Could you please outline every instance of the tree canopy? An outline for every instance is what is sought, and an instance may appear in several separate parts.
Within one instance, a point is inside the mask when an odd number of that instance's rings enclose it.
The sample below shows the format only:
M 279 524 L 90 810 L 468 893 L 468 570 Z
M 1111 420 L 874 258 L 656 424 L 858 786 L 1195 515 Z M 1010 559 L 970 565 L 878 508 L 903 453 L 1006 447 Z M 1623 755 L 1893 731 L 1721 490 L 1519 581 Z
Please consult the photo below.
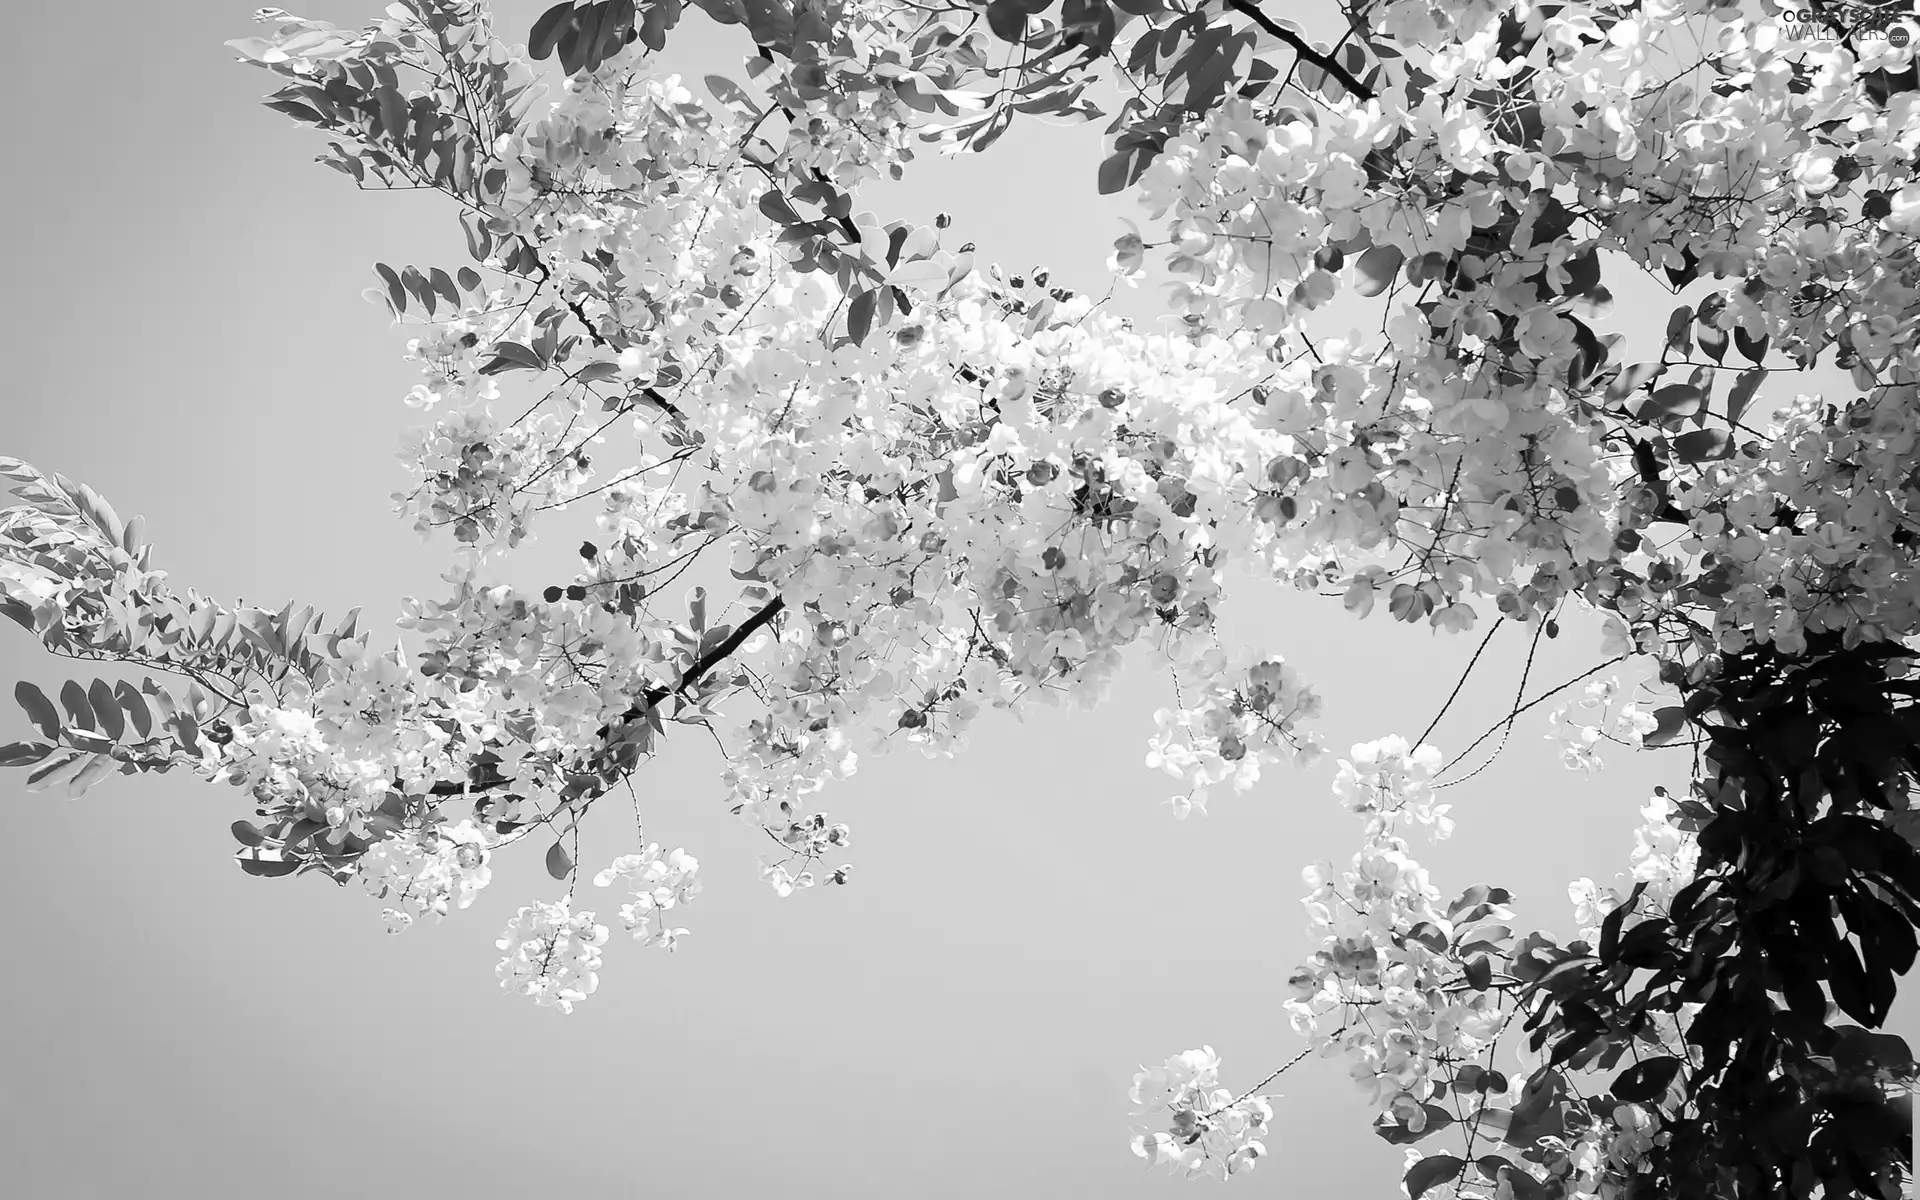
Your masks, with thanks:
M 849 831 L 818 803 L 866 754 L 958 752 L 983 712 L 1099 699 L 1129 649 L 1161 657 L 1180 682 L 1147 749 L 1183 816 L 1321 749 L 1314 688 L 1272 647 L 1242 651 L 1217 636 L 1231 572 L 1250 569 L 1370 614 L 1457 634 L 1515 624 L 1537 645 L 1571 605 L 1608 614 L 1592 676 L 1630 658 L 1655 661 L 1665 703 L 1622 703 L 1601 679 L 1562 723 L 1576 767 L 1604 741 L 1693 748 L 1689 793 L 1650 798 L 1625 893 L 1579 880 L 1574 940 L 1521 931 L 1503 888 L 1442 892 L 1411 853 L 1455 824 L 1437 791 L 1472 776 L 1411 730 L 1351 748 L 1334 789 L 1364 828 L 1349 869 L 1308 872 L 1306 908 L 1322 947 L 1292 975 L 1287 1013 L 1312 1052 L 1343 1056 L 1407 1161 L 1408 1197 L 1899 1196 L 1911 1173 L 1910 1049 L 1880 1028 L 1917 950 L 1920 584 L 1915 580 L 1920 89 L 1908 20 L 1892 4 L 1353 0 L 1331 44 L 1254 0 L 697 1 L 708 18 L 742 29 L 743 74 L 705 80 L 710 104 L 655 64 L 683 13 L 679 0 L 558 3 L 511 47 L 475 0 L 404 0 L 357 32 L 267 9 L 236 52 L 280 78 L 268 105 L 327 137 L 321 161 L 364 188 L 439 192 L 466 236 L 468 265 L 375 267 L 420 373 L 400 514 L 452 551 L 444 595 L 403 605 L 412 656 L 296 603 L 271 612 L 175 590 L 142 533 L 90 487 L 1 458 L 0 608 L 54 653 L 155 671 L 163 678 L 15 691 L 38 738 L 0 748 L 33 787 L 78 795 L 111 774 L 182 770 L 248 790 L 254 816 L 232 824 L 240 868 L 265 878 L 318 873 L 383 897 L 390 929 L 470 905 L 498 852 L 529 840 L 565 895 L 523 907 L 498 941 L 502 985 L 565 1012 L 593 994 L 609 928 L 575 899 L 580 824 L 623 798 L 663 738 L 696 729 L 724 746 L 726 805 L 768 839 L 759 874 L 778 895 L 850 882 Z M 1109 122 L 1097 189 L 1138 199 L 1144 221 L 1114 242 L 1113 273 L 1166 278 L 1165 315 L 1149 329 L 1055 279 L 977 264 L 963 230 L 888 219 L 860 207 L 862 185 L 909 171 L 917 148 L 980 153 L 1022 118 Z M 1204 1048 L 1137 1075 L 1135 1153 L 1191 1174 L 1239 1174 L 1265 1154 L 1268 1079 L 1236 1091 Z M 701 864 L 645 840 L 595 874 L 634 940 L 672 950 Z M 562 507 L 597 513 L 571 580 L 526 588 L 485 579 Z M 1649 338 L 1599 330 L 1623 275 L 1652 275 L 1678 302 Z M 1794 381 L 1823 364 L 1850 374 L 1851 395 L 1797 395 Z M 1346 297 L 1370 302 L 1372 328 L 1330 333 L 1319 319 Z M 739 585 L 719 597 L 675 580 L 717 558 Z M 566 80 L 548 93 L 535 65 L 553 56 Z

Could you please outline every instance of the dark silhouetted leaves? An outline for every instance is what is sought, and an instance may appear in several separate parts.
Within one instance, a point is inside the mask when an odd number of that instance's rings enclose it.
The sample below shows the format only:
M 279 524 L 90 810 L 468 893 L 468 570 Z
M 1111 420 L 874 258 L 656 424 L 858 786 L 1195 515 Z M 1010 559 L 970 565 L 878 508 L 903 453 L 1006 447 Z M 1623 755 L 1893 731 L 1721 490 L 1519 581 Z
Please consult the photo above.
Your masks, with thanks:
M 1647 1059 L 1622 1072 L 1613 1082 L 1610 1089 L 1612 1095 L 1623 1101 L 1639 1103 L 1651 1102 L 1664 1095 L 1684 1064 L 1680 1059 L 1668 1056 Z

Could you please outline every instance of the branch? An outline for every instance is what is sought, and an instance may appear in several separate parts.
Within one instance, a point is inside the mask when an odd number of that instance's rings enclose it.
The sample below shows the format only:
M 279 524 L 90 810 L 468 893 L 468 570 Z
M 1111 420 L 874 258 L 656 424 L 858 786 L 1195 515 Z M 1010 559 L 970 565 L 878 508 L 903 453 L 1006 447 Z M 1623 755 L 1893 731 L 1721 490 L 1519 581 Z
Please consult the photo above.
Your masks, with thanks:
M 669 695 L 683 693 L 713 668 L 730 656 L 756 632 L 767 624 L 784 609 L 784 598 L 776 596 L 772 601 L 752 615 L 711 651 L 695 660 L 675 686 L 658 685 L 644 693 L 641 701 L 620 714 L 620 722 L 636 720 Z M 471 782 L 437 781 L 428 788 L 426 794 L 436 796 L 455 796 L 512 784 L 514 779 L 493 775 Z M 598 736 L 604 739 L 614 728 L 610 723 L 598 729 Z
M 731 655 L 756 632 L 772 620 L 784 607 L 784 598 L 776 596 L 771 602 L 748 618 L 712 651 L 696 660 L 683 675 L 679 684 L 670 689 L 663 685 L 650 689 L 645 695 L 646 705 L 650 707 L 669 694 L 680 694 L 699 681 L 708 671 Z M 645 708 L 632 708 L 622 715 L 625 720 L 644 714 Z
M 1321 69 L 1341 83 L 1348 91 L 1362 100 L 1375 99 L 1375 93 L 1357 79 L 1330 56 L 1314 50 L 1300 34 L 1277 23 L 1249 0 L 1226 0 L 1227 6 L 1250 18 L 1258 26 L 1294 49 L 1299 59 Z

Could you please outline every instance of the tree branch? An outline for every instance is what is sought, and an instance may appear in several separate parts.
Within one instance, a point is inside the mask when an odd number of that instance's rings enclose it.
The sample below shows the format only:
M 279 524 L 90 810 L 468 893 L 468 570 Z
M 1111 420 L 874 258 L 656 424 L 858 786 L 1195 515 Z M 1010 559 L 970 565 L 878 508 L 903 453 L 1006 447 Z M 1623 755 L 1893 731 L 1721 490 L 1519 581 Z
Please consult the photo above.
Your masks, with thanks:
M 697 682 L 710 670 L 728 657 L 756 632 L 772 620 L 784 607 L 784 598 L 776 596 L 773 600 L 746 620 L 712 651 L 696 660 L 683 675 L 679 684 L 670 689 L 663 685 L 650 689 L 645 694 L 646 707 L 650 707 L 668 695 L 682 693 Z M 635 707 L 622 714 L 624 720 L 644 714 L 647 709 Z
M 1266 32 L 1278 38 L 1296 51 L 1298 58 L 1324 71 L 1343 85 L 1348 91 L 1362 100 L 1374 99 L 1375 94 L 1330 56 L 1314 50 L 1300 34 L 1281 25 L 1268 16 L 1249 0 L 1225 0 L 1228 7 L 1245 15 Z

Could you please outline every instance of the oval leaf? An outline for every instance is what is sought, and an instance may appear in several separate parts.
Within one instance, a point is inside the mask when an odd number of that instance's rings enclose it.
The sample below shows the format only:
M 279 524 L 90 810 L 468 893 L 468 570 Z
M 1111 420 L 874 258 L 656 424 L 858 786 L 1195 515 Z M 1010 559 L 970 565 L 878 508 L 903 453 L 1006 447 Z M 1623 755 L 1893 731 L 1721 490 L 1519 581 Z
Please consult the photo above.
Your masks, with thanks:
M 1765 378 L 1767 372 L 1757 369 L 1741 372 L 1729 392 L 1727 404 L 1729 424 L 1737 424 L 1749 405 L 1758 388 Z
M 1647 421 L 1688 418 L 1700 412 L 1704 404 L 1704 396 L 1700 389 L 1688 384 L 1673 384 L 1656 390 L 1642 403 L 1634 414 L 1637 419 Z
M 1683 1065 L 1679 1058 L 1668 1056 L 1646 1059 L 1623 1072 L 1613 1082 L 1610 1091 L 1619 1100 L 1638 1103 L 1652 1102 L 1665 1093 Z
M 1679 461 L 1685 464 L 1696 464 L 1731 457 L 1734 448 L 1729 431 L 1716 428 L 1703 428 L 1686 432 L 1675 438 L 1672 443 L 1674 452 Z
M 555 880 L 564 881 L 572 874 L 573 862 L 562 845 L 557 841 L 549 849 L 545 858 L 546 869 Z
M 117 741 L 125 734 L 125 721 L 113 689 L 106 681 L 96 679 L 88 690 L 88 697 L 93 711 L 99 722 L 101 730 L 110 740 Z
M 530 57 L 536 61 L 544 60 L 552 53 L 560 38 L 573 21 L 574 11 L 572 0 L 564 0 L 550 8 L 537 19 L 530 32 L 527 49 Z
M 59 735 L 61 722 L 57 711 L 49 699 L 34 685 L 25 681 L 16 684 L 15 697 L 30 721 L 45 738 L 56 739 Z
M 1376 245 L 1360 255 L 1355 264 L 1357 279 L 1356 290 L 1360 295 L 1369 297 L 1381 294 L 1393 283 L 1405 260 L 1405 254 L 1393 245 Z
M 1436 1185 L 1458 1178 L 1464 1164 L 1462 1160 L 1450 1154 L 1428 1156 L 1415 1163 L 1407 1172 L 1403 1181 L 1410 1200 L 1420 1200 L 1424 1193 Z

